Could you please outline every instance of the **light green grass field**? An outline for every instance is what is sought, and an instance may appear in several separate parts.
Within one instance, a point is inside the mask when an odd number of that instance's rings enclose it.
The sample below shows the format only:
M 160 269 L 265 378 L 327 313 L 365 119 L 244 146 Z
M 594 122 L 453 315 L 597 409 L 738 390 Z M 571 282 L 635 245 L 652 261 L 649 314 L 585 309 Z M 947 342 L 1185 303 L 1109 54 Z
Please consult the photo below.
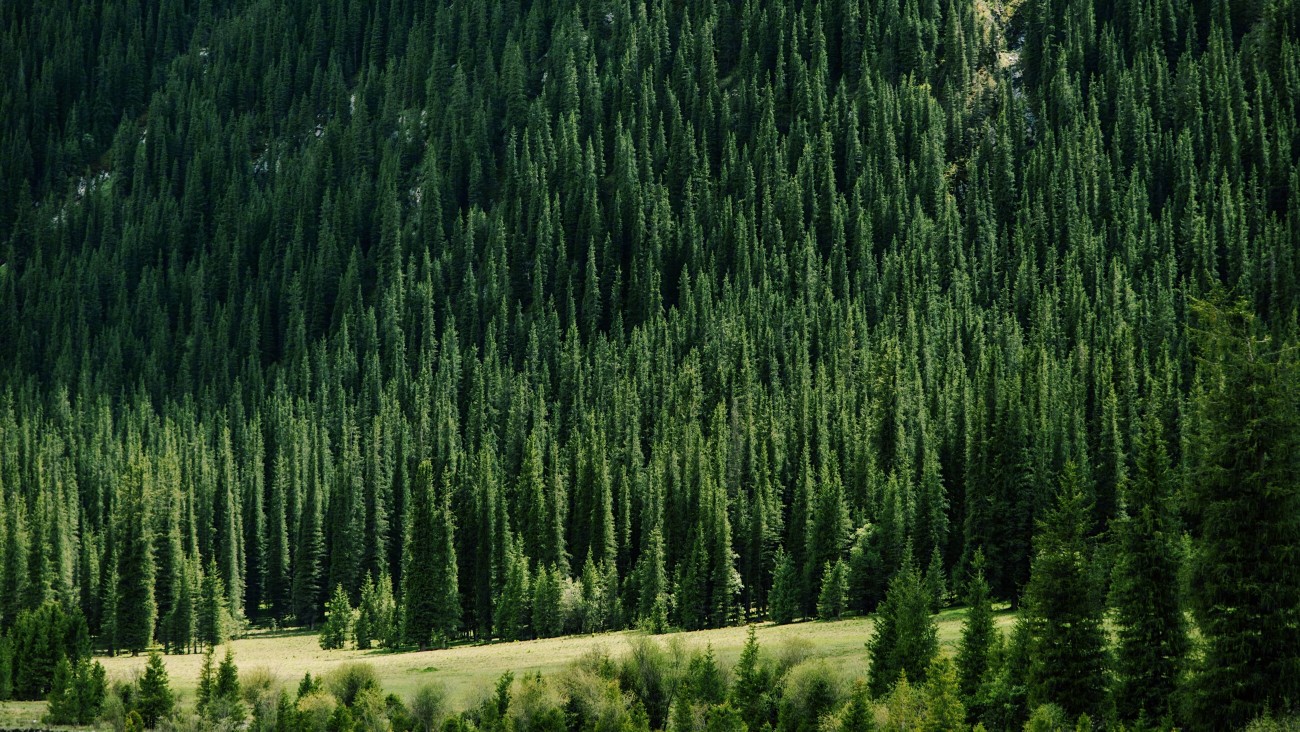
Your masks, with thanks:
M 361 661 L 373 665 L 385 690 L 407 698 L 423 683 L 435 681 L 445 686 L 454 706 L 462 707 L 491 692 L 495 679 L 508 670 L 516 674 L 556 672 L 593 649 L 603 649 L 615 658 L 625 652 L 637 631 L 482 645 L 465 645 L 437 651 L 392 653 L 380 651 L 321 650 L 315 633 L 256 634 L 231 643 L 240 674 L 264 668 L 284 683 L 295 685 L 307 671 L 317 676 L 346 663 Z M 871 635 L 872 621 L 868 618 L 852 618 L 836 622 L 807 622 L 781 626 L 766 624 L 756 626 L 758 640 L 766 653 L 778 653 L 789 644 L 800 644 L 810 655 L 829 659 L 849 677 L 865 675 L 867 659 L 865 644 Z M 658 636 L 663 643 L 677 637 L 689 648 L 702 648 L 711 643 L 720 665 L 730 668 L 739 656 L 747 631 L 743 626 Z M 173 687 L 181 694 L 182 703 L 191 703 L 201 664 L 200 655 L 165 656 Z M 949 609 L 938 615 L 939 639 L 945 653 L 953 653 L 965 609 Z M 128 679 L 142 670 L 146 657 L 121 656 L 101 659 L 111 679 Z M 1007 627 L 1015 617 L 1004 611 L 997 616 L 1000 627 Z

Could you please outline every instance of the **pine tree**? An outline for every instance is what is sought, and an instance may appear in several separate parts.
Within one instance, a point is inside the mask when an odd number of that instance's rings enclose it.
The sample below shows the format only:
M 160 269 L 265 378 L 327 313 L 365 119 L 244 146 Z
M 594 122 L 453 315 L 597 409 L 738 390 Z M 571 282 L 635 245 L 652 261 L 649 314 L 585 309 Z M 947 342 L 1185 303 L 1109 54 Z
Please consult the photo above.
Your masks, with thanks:
M 929 611 L 931 597 L 923 583 L 909 551 L 899 572 L 891 581 L 885 600 L 875 614 L 874 633 L 868 645 L 870 658 L 869 675 L 869 687 L 874 697 L 880 698 L 886 695 L 902 675 L 923 682 L 931 661 L 938 651 L 937 628 Z
M 842 560 L 837 560 L 833 565 L 828 563 L 822 574 L 822 586 L 817 605 L 819 618 L 825 620 L 838 620 L 843 614 L 845 609 L 847 596 L 847 570 Z
M 197 620 L 200 613 L 196 606 L 201 596 L 200 571 L 197 560 L 181 558 L 180 580 L 174 587 L 175 600 L 165 622 L 167 629 L 167 651 L 173 653 L 186 653 L 192 648 L 197 636 Z
M 340 583 L 335 589 L 330 601 L 326 605 L 326 617 L 319 636 L 319 643 L 322 649 L 327 650 L 341 649 L 352 634 L 354 623 L 354 612 L 347 593 Z
M 562 590 L 560 586 L 559 571 L 553 567 L 540 567 L 533 584 L 532 619 L 534 633 L 539 637 L 545 638 L 560 635 L 564 629 L 564 619 L 561 603 Z
M 411 532 L 403 575 L 406 585 L 403 590 L 405 641 L 421 648 L 449 642 L 460 626 L 460 607 L 453 525 L 450 504 L 450 481 L 444 473 L 441 489 L 435 492 L 432 477 L 432 465 L 426 461 L 419 466 L 412 492 Z
M 62 725 L 86 725 L 94 723 L 98 718 L 106 695 L 105 672 L 101 664 L 85 659 L 71 661 L 66 656 L 57 663 L 48 700 L 47 722 Z
M 1187 494 L 1193 550 L 1191 565 L 1191 609 L 1204 646 L 1192 680 L 1188 723 L 1205 729 L 1237 727 L 1262 714 L 1279 711 L 1300 699 L 1300 577 L 1294 569 L 1300 550 L 1300 409 L 1297 405 L 1298 372 L 1295 345 L 1279 348 L 1260 335 L 1245 304 L 1225 306 L 1203 301 L 1197 304 L 1202 373 L 1196 407 L 1197 431 L 1194 437 Z
M 637 618 L 641 626 L 653 633 L 666 633 L 668 621 L 669 589 L 665 561 L 665 550 L 662 532 L 659 526 L 655 525 L 650 531 L 634 573 L 638 595 Z
M 214 561 L 210 559 L 207 571 L 202 573 L 200 584 L 201 588 L 197 621 L 197 635 L 199 642 L 205 644 L 210 648 L 223 644 L 229 639 L 231 630 L 231 621 L 224 592 L 224 586 Z
M 354 631 L 357 648 L 364 650 L 377 645 L 387 648 L 393 648 L 400 642 L 397 636 L 396 611 L 391 579 L 386 571 L 381 571 L 377 582 L 372 582 L 369 574 L 362 589 L 361 600 Z
M 962 701 L 959 687 L 957 670 L 951 659 L 937 655 L 931 662 L 927 675 L 927 681 L 924 689 L 925 703 L 925 711 L 920 729 L 929 732 L 945 732 L 964 728 L 966 721 L 966 709 Z
M 963 624 L 957 655 L 959 686 L 962 696 L 967 700 L 973 700 L 990 668 L 990 654 L 997 639 L 989 588 L 984 576 L 984 559 L 982 551 L 976 550 L 972 564 L 973 575 L 968 582 L 966 600 L 968 608 Z
M 157 726 L 159 721 L 169 716 L 173 711 L 175 704 L 175 697 L 170 687 L 169 678 L 162 656 L 155 651 L 150 653 L 144 672 L 140 679 L 138 692 L 135 698 L 135 705 L 140 714 L 145 727 L 151 729 Z
M 770 671 L 760 658 L 760 648 L 756 638 L 756 630 L 752 625 L 748 628 L 746 641 L 734 671 L 734 680 L 731 695 L 732 704 L 740 711 L 742 718 L 750 729 L 761 729 L 764 724 L 770 724 L 772 708 L 772 676 Z
M 157 614 L 155 598 L 155 570 L 153 540 L 147 508 L 149 501 L 144 480 L 149 468 L 135 463 L 129 470 L 129 482 L 123 489 L 126 493 L 121 533 L 122 547 L 118 557 L 119 572 L 118 577 L 116 643 L 136 655 L 152 643 Z
M 213 663 L 214 647 L 209 645 L 203 652 L 199 677 L 196 688 L 196 712 L 201 716 L 207 716 L 209 707 L 214 700 L 215 692 L 215 669 Z
M 1054 507 L 1039 524 L 1031 576 L 1025 600 L 1030 636 L 1029 700 L 1031 707 L 1051 703 L 1059 705 L 1073 718 L 1086 713 L 1096 720 L 1104 717 L 1106 697 L 1106 654 L 1102 604 L 1092 572 L 1087 536 L 1091 507 L 1086 503 L 1081 472 L 1075 464 L 1069 462 L 1061 474 L 1059 493 Z
M 532 597 L 528 567 L 528 559 L 524 552 L 521 538 L 517 537 L 510 544 L 507 552 L 505 581 L 499 598 L 496 605 L 497 636 L 504 640 L 511 641 L 518 640 L 522 635 L 529 622 L 529 608 Z
M 299 517 L 297 548 L 294 555 L 294 565 L 292 587 L 292 609 L 298 622 L 312 627 L 319 620 L 322 573 L 322 563 L 325 547 L 321 523 L 322 517 L 319 489 L 315 480 L 308 480 L 306 494 Z
M 242 724 L 246 715 L 240 696 L 240 685 L 237 666 L 234 661 L 233 650 L 228 646 L 212 680 L 210 686 L 210 694 L 205 712 L 206 717 L 222 725 L 238 727 Z M 210 669 L 210 658 L 207 662 L 207 668 Z
M 945 574 L 941 556 L 937 547 L 932 550 L 930 562 L 926 570 L 923 581 L 931 597 L 931 612 L 937 614 L 947 603 L 947 583 L 944 576 Z
M 800 600 L 797 594 L 799 581 L 798 573 L 791 556 L 779 550 L 776 562 L 776 570 L 772 590 L 769 596 L 769 616 L 775 624 L 784 624 L 792 622 L 799 612 Z
M 1156 409 L 1149 408 L 1136 441 L 1136 473 L 1125 496 L 1127 516 L 1118 523 L 1119 549 L 1110 599 L 1115 609 L 1116 643 L 1116 707 L 1122 719 L 1144 719 L 1153 722 L 1169 718 L 1188 647 L 1186 623 L 1179 596 L 1178 533 L 1169 510 L 1172 476 L 1162 436 L 1162 427 Z

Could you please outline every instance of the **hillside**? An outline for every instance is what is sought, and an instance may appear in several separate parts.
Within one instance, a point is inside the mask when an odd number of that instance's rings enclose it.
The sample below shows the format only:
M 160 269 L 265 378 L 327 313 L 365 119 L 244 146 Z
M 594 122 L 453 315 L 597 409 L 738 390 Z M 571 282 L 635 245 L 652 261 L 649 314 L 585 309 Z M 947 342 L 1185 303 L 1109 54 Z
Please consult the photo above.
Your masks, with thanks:
M 0 314 L 0 697 L 48 697 L 62 656 L 84 682 L 91 654 L 190 653 L 263 628 L 323 628 L 325 645 L 425 649 L 637 629 L 690 631 L 883 612 L 907 619 L 964 600 L 982 571 L 993 599 L 1027 610 L 1028 628 L 1015 652 L 966 680 L 972 725 L 982 676 L 1000 680 L 1015 727 L 1041 706 L 1118 723 L 1143 717 L 1223 729 L 1300 704 L 1300 321 L 1300 40 L 1297 1 L 891 0 L 454 0 L 11 0 L 0 13 Z M 881 701 L 903 671 L 920 684 L 929 652 L 894 638 L 874 651 L 892 664 L 870 692 Z

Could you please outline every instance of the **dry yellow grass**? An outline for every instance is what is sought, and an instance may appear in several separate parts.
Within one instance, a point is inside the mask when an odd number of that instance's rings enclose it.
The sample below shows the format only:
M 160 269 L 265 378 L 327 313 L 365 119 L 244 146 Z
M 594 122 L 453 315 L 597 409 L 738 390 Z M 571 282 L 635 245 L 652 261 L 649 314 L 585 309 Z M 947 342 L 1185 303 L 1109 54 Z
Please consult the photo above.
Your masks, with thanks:
M 465 645 L 437 651 L 393 653 L 379 651 L 321 650 L 314 633 L 257 634 L 230 644 L 241 673 L 264 667 L 283 683 L 295 685 L 306 671 L 318 676 L 346 663 L 363 662 L 373 665 L 385 690 L 407 697 L 427 681 L 444 684 L 454 705 L 462 706 L 491 691 L 493 683 L 503 672 L 546 674 L 560 670 L 594 648 L 618 656 L 625 651 L 635 631 L 483 645 Z M 796 642 L 813 656 L 831 659 L 847 676 L 865 675 L 867 660 L 865 644 L 871 633 L 872 621 L 868 618 L 852 618 L 837 622 L 807 622 L 781 626 L 768 624 L 756 625 L 758 640 L 766 652 L 780 652 L 782 647 Z M 747 631 L 743 626 L 661 636 L 662 641 L 677 637 L 689 648 L 702 648 L 711 643 L 720 664 L 728 668 L 738 659 Z M 183 703 L 191 703 L 200 668 L 201 655 L 166 656 L 173 687 L 181 694 Z M 951 653 L 959 635 L 964 609 L 947 610 L 938 617 L 940 642 L 946 652 Z M 101 658 L 110 679 L 128 679 L 143 669 L 145 656 Z M 1005 612 L 998 615 L 999 625 L 1009 625 L 1013 616 Z

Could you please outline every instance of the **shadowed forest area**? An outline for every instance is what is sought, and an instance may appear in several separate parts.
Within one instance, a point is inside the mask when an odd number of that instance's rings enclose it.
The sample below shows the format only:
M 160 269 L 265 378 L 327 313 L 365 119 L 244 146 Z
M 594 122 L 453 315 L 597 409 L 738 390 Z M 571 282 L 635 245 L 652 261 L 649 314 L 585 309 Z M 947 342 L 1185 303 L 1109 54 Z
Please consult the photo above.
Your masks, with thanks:
M 653 711 L 609 658 L 588 668 L 634 728 L 815 730 L 847 715 L 1004 729 L 1073 727 L 1231 729 L 1300 707 L 1300 4 L 1293 0 L 502 0 L 8 0 L 0 11 L 0 441 L 0 699 L 49 699 L 55 720 L 97 716 L 104 704 L 131 705 L 91 654 L 197 653 L 269 628 L 319 629 L 322 648 L 408 650 L 636 629 L 652 634 L 873 614 L 863 686 L 773 665 L 768 712 L 711 713 L 728 698 L 712 680 L 677 722 Z M 969 604 L 961 652 L 935 662 L 934 613 Z M 910 715 L 902 675 L 918 694 L 953 695 L 957 717 Z M 823 681 L 838 689 L 822 711 L 780 716 L 784 694 L 817 694 Z M 1018 611 L 1006 639 L 991 621 L 992 601 Z M 607 729 L 603 717 L 564 712 L 561 727 Z M 508 723 L 508 698 L 494 721 L 456 715 L 473 729 Z

